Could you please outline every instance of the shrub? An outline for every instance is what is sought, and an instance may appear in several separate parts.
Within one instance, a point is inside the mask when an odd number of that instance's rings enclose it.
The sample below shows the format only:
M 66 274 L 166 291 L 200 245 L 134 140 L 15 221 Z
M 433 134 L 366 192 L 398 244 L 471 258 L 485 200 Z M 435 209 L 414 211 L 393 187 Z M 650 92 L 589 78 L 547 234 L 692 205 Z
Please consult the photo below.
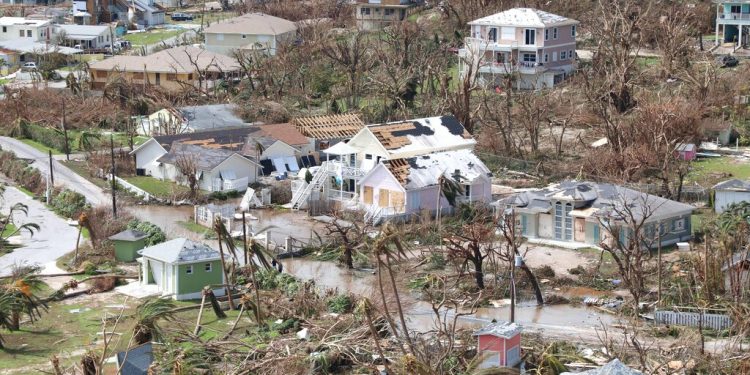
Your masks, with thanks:
M 271 190 L 271 203 L 276 204 L 282 205 L 290 202 L 292 197 L 291 186 L 291 182 L 288 180 L 283 180 L 281 181 L 277 181 L 270 186 Z
M 37 169 L 30 167 L 26 161 L 17 158 L 14 152 L 0 149 L 0 171 L 13 181 L 35 194 L 40 194 L 44 192 L 45 188 L 45 184 L 41 174 Z
M 585 273 L 586 271 L 584 267 L 580 265 L 579 265 L 574 268 L 568 269 L 568 272 L 572 275 L 580 275 Z
M 152 246 L 166 241 L 166 236 L 162 229 L 154 224 L 146 221 L 141 221 L 137 219 L 133 219 L 127 224 L 128 229 L 135 230 L 142 232 L 148 235 L 148 237 L 146 240 L 146 246 Z
M 333 313 L 342 314 L 352 311 L 354 303 L 352 298 L 348 295 L 338 295 L 333 297 L 327 301 L 327 306 L 329 311 Z
M 535 272 L 537 277 L 546 278 L 554 278 L 555 276 L 555 272 L 552 268 L 552 267 L 548 265 L 544 265 L 536 269 Z
M 89 261 L 86 261 L 82 263 L 80 267 L 86 275 L 95 275 L 97 272 L 97 267 L 94 263 Z
M 64 152 L 66 149 L 64 135 L 58 130 L 52 129 L 37 125 L 25 122 L 21 122 L 21 132 L 23 137 L 33 140 L 51 148 Z
M 209 199 L 214 200 L 219 200 L 224 201 L 228 199 L 228 197 L 226 193 L 222 191 L 214 191 L 216 192 L 212 192 L 209 196 Z
M 51 209 L 58 215 L 69 218 L 77 218 L 81 212 L 87 209 L 88 205 L 85 196 L 79 193 L 65 189 L 57 194 L 54 194 L 50 202 Z

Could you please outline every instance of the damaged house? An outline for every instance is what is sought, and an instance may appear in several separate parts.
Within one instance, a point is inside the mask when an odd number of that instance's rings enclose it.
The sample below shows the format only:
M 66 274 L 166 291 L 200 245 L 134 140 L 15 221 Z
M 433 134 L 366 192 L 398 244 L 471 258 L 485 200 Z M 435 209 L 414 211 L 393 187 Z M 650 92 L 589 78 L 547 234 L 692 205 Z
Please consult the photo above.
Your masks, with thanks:
M 322 166 L 314 168 L 313 179 L 309 184 L 298 182 L 301 186 L 293 186 L 292 208 L 303 208 L 311 200 L 334 200 L 342 208 L 363 209 L 367 212 L 366 219 L 372 222 L 410 215 L 426 209 L 433 211 L 437 209 L 437 183 L 441 176 L 455 178 L 465 185 L 469 195 L 460 199 L 474 202 L 479 201 L 486 202 L 490 200 L 489 169 L 472 153 L 476 141 L 456 118 L 451 116 L 442 116 L 381 124 L 369 125 L 363 128 L 347 142 L 340 142 L 321 151 Z M 449 207 L 446 201 L 441 207 Z
M 523 235 L 531 242 L 543 243 L 548 242 L 555 243 L 566 242 L 579 247 L 598 246 L 604 242 L 613 241 L 612 235 L 617 234 L 621 243 L 626 243 L 632 235 L 634 225 L 643 225 L 644 246 L 649 247 L 666 246 L 689 240 L 691 236 L 691 215 L 694 210 L 693 206 L 637 191 L 613 184 L 591 182 L 565 181 L 540 189 L 534 189 L 515 194 L 496 203 L 499 209 L 505 212 L 512 210 Z

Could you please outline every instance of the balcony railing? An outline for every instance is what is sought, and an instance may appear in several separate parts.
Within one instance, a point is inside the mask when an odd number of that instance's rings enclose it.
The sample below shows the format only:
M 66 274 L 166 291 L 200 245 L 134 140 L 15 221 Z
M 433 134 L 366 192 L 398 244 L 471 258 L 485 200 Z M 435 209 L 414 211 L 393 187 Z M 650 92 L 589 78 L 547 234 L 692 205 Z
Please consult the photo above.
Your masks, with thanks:
M 722 13 L 724 14 L 720 14 L 720 19 L 729 20 L 750 20 L 750 13 Z
M 479 68 L 479 72 L 488 73 L 498 73 L 498 74 L 515 72 L 517 71 L 523 73 L 532 74 L 546 70 L 542 63 L 528 62 L 519 62 L 515 64 L 509 63 L 487 62 L 483 62 Z
M 505 43 L 494 41 L 485 38 L 469 37 L 465 37 L 465 44 L 480 47 L 483 49 L 495 50 L 496 49 L 506 49 L 504 50 L 518 49 L 521 45 L 516 41 Z M 536 45 L 527 45 L 530 47 L 536 47 Z
M 213 187 L 213 191 L 243 191 L 247 188 L 248 184 L 248 180 L 247 176 L 242 178 L 231 180 L 222 180 L 218 179 L 214 182 Z

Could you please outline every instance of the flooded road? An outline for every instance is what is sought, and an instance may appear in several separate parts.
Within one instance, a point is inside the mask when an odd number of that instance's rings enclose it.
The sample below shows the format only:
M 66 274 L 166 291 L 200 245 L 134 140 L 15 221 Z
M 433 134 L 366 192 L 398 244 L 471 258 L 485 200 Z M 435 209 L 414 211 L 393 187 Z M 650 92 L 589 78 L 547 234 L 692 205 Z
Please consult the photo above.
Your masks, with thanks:
M 516 309 L 516 321 L 528 328 L 563 338 L 596 338 L 595 329 L 601 327 L 602 323 L 609 326 L 617 322 L 616 317 L 593 308 L 576 305 L 549 305 L 540 307 L 536 306 L 535 301 L 518 302 Z M 350 271 L 331 262 L 325 262 L 302 258 L 283 260 L 285 271 L 301 279 L 312 280 L 321 288 L 336 288 L 340 291 L 348 291 L 360 295 L 378 299 L 375 289 L 377 285 L 377 277 L 374 272 L 360 271 Z M 405 311 L 410 329 L 419 332 L 431 331 L 435 325 L 435 315 L 430 304 L 423 301 L 406 302 Z M 460 317 L 458 323 L 462 328 L 477 328 L 487 324 L 493 320 L 510 320 L 510 305 L 498 307 L 481 307 L 474 314 Z M 440 313 L 452 320 L 455 315 L 454 311 L 444 310 Z M 403 300 L 408 300 L 409 296 L 402 296 Z M 412 294 L 409 292 L 400 291 L 404 294 Z

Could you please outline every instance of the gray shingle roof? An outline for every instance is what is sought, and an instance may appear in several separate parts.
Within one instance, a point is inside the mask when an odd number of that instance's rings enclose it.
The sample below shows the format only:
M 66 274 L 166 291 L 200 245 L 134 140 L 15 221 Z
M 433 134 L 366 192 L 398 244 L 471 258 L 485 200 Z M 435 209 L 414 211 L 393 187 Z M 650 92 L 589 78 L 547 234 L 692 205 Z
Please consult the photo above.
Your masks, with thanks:
M 491 335 L 508 339 L 513 337 L 518 334 L 522 332 L 522 327 L 516 323 L 502 322 L 490 324 L 474 332 L 473 336 L 486 335 Z
M 586 371 L 578 373 L 575 373 L 577 375 L 639 375 L 643 374 L 639 371 L 632 369 L 625 365 L 617 359 L 613 359 L 612 361 L 599 368 Z M 565 372 L 560 375 L 574 375 L 574 373 Z
M 148 234 L 138 231 L 130 229 L 126 230 L 109 237 L 110 240 L 129 241 L 134 242 L 132 241 L 137 241 L 148 237 Z
M 231 104 L 213 104 L 211 105 L 188 106 L 179 108 L 179 110 L 188 123 L 189 127 L 195 130 L 205 130 L 222 129 L 242 127 L 251 125 L 246 123 L 234 113 L 235 106 Z
M 153 361 L 153 350 L 152 343 L 146 343 L 126 351 L 118 352 L 117 355 L 117 360 L 121 367 L 121 375 L 146 375 Z
M 208 261 L 220 259 L 219 252 L 204 244 L 200 243 L 196 243 L 190 240 L 183 238 L 178 238 L 166 242 L 143 249 L 137 252 L 143 256 L 162 261 L 166 263 L 194 263 L 204 261 Z
M 741 191 L 745 192 L 750 191 L 750 182 L 744 181 L 737 179 L 733 179 L 724 181 L 717 184 L 712 188 L 717 191 L 722 190 L 737 191 Z
M 693 206 L 608 183 L 603 183 L 572 181 L 564 181 L 559 183 L 552 184 L 544 188 L 531 190 L 519 193 L 522 197 L 513 196 L 502 199 L 500 203 L 522 208 L 529 208 L 540 209 L 544 202 L 548 202 L 550 208 L 554 201 L 571 201 L 576 209 L 587 208 L 596 208 L 595 216 L 623 219 L 617 216 L 628 210 L 636 220 L 641 220 L 644 216 L 651 217 L 668 217 L 691 212 L 695 209 Z M 533 206 L 530 202 L 534 202 Z
M 195 156 L 198 171 L 211 171 L 223 162 L 235 154 L 239 155 L 251 163 L 256 163 L 251 158 L 241 155 L 237 152 L 218 148 L 213 148 L 176 142 L 170 148 L 168 153 L 163 155 L 156 160 L 159 162 L 169 164 L 176 164 L 182 155 L 189 156 Z

